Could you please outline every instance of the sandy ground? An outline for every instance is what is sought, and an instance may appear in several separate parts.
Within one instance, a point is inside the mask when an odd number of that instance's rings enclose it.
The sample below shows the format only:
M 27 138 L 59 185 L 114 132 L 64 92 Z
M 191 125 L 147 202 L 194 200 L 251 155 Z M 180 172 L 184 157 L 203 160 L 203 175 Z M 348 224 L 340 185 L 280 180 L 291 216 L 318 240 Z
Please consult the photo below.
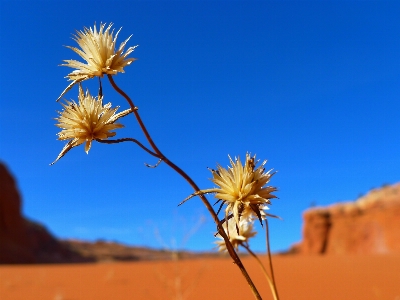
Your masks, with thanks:
M 0 300 L 35 299 L 67 300 L 90 299 L 253 299 L 251 292 L 241 274 L 228 258 L 216 259 L 210 258 L 179 261 L 160 262 L 142 262 L 60 265 L 36 265 L 0 266 Z M 321 299 L 326 300 L 337 299 L 381 299 L 400 300 L 400 255 L 371 255 L 367 256 L 275 256 L 273 260 L 280 299 Z M 268 286 L 258 266 L 250 256 L 242 260 L 264 299 L 272 299 Z M 262 257 L 263 262 L 267 262 L 266 258 Z

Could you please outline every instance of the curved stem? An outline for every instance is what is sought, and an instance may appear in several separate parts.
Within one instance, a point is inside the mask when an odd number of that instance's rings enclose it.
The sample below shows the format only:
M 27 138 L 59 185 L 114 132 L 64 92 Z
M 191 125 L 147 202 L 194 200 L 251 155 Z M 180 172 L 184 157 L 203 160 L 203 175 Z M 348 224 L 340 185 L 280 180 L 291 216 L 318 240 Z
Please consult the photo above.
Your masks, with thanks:
M 129 141 L 133 142 L 140 146 L 140 147 L 151 155 L 156 157 L 162 159 L 159 155 L 153 152 L 142 144 L 137 140 L 133 138 L 119 138 L 121 139 L 109 140 L 104 140 L 96 139 L 97 142 L 108 144 L 112 144 Z
M 185 172 L 166 157 L 161 152 L 153 141 L 144 124 L 139 114 L 137 109 L 128 95 L 117 86 L 113 79 L 111 75 L 107 74 L 108 78 L 110 82 L 114 89 L 126 99 L 131 107 L 134 114 L 146 138 L 153 149 L 158 156 L 162 160 L 184 178 L 192 187 L 196 192 L 200 191 L 199 187 L 196 184 Z M 226 244 L 227 249 L 234 262 L 238 266 L 250 287 L 256 299 L 262 299 L 239 257 L 233 247 L 225 231 L 221 225 L 217 215 L 208 201 L 204 195 L 199 195 L 202 201 L 210 213 L 214 221 L 217 225 L 218 231 L 223 238 Z
M 279 300 L 278 296 L 275 289 L 274 284 L 264 266 L 261 261 L 255 253 L 251 251 L 249 247 L 247 245 L 243 244 L 240 245 L 245 248 L 257 261 L 261 268 L 267 280 L 270 287 L 271 291 L 273 295 L 274 300 Z
M 138 109 L 133 103 L 129 96 L 117 86 L 112 77 L 112 75 L 108 74 L 108 78 L 110 82 L 114 89 L 124 97 L 128 102 L 131 107 L 132 111 L 133 111 L 138 122 L 149 143 L 156 153 L 162 155 L 161 151 L 158 148 L 153 141 L 144 124 L 142 121 L 138 112 Z
M 272 280 L 273 285 L 275 294 L 276 294 L 277 299 L 279 299 L 278 292 L 276 287 L 276 283 L 273 268 L 271 254 L 270 248 L 269 237 L 269 230 L 267 218 L 265 218 L 266 230 L 266 239 L 268 256 L 269 264 Z

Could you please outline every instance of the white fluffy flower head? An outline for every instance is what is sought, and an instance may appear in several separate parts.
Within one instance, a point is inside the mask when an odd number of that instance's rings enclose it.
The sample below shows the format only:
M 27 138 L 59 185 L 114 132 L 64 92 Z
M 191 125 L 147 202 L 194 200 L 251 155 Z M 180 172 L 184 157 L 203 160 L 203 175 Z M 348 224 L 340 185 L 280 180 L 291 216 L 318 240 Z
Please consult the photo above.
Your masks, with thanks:
M 132 112 L 130 108 L 117 114 L 115 114 L 119 107 L 111 108 L 111 103 L 102 104 L 103 97 L 99 95 L 96 100 L 87 90 L 86 95 L 79 84 L 78 104 L 74 101 L 66 101 L 66 103 L 61 103 L 64 109 L 62 112 L 58 112 L 60 116 L 54 120 L 59 122 L 55 125 L 63 129 L 58 134 L 58 140 L 69 140 L 56 159 L 53 164 L 67 153 L 71 149 L 85 142 L 85 152 L 89 152 L 93 140 L 104 140 L 114 136 L 116 133 L 110 131 L 112 130 L 124 127 L 123 124 L 115 123 L 118 119 L 127 115 Z
M 254 215 L 261 221 L 265 218 L 265 209 L 266 205 L 271 203 L 270 199 L 277 197 L 271 193 L 277 190 L 274 186 L 265 186 L 274 174 L 271 170 L 266 172 L 264 167 L 267 161 L 265 161 L 256 167 L 258 161 L 247 152 L 245 164 L 243 166 L 239 157 L 234 160 L 229 156 L 231 166 L 226 169 L 217 164 L 217 170 L 211 170 L 213 177 L 211 181 L 218 187 L 202 190 L 191 195 L 182 202 L 184 202 L 194 196 L 204 194 L 213 193 L 214 197 L 218 199 L 217 203 L 222 202 L 221 206 L 226 203 L 225 216 L 225 221 L 232 212 L 236 224 L 238 224 L 242 215 L 248 218 Z
M 94 29 L 85 27 L 83 31 L 76 31 L 76 35 L 73 35 L 73 39 L 79 45 L 80 49 L 69 46 L 65 46 L 74 51 L 87 62 L 85 63 L 75 60 L 64 60 L 65 64 L 61 65 L 77 69 L 66 76 L 72 83 L 62 92 L 57 101 L 69 90 L 77 83 L 97 76 L 101 77 L 105 74 L 115 75 L 119 72 L 124 72 L 124 67 L 130 65 L 136 58 L 126 58 L 138 46 L 130 47 L 124 53 L 124 49 L 126 44 L 130 38 L 121 43 L 118 49 L 116 49 L 116 40 L 121 29 L 114 35 L 114 30 L 110 30 L 113 24 L 111 22 L 106 29 L 106 24 L 101 23 L 98 31 L 96 28 L 96 23 L 93 28 Z

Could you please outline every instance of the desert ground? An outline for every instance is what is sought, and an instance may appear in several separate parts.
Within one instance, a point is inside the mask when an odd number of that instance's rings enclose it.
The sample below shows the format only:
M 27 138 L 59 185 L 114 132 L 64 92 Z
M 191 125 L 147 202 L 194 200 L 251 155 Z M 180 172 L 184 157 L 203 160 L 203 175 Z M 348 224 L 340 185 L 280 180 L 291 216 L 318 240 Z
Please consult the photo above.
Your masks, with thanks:
M 96 299 L 254 299 L 238 268 L 233 265 L 230 258 L 199 258 L 195 259 L 168 261 L 68 264 L 26 265 L 0 265 L 0 300 L 16 299 L 40 299 L 63 300 Z M 400 255 L 314 255 L 279 255 L 273 256 L 275 274 L 280 299 L 322 299 L 326 300 L 351 299 L 381 299 L 400 300 Z M 259 267 L 253 258 L 244 256 L 243 261 L 264 299 L 272 299 L 268 286 Z M 266 256 L 261 256 L 262 262 L 267 263 Z

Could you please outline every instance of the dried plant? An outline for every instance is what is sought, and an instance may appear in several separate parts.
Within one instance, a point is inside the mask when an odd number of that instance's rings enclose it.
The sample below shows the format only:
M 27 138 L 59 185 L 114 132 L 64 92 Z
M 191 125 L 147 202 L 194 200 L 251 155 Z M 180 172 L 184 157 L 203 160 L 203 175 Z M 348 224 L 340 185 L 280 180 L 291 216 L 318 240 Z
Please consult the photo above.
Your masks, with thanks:
M 231 212 L 238 227 L 240 219 L 243 215 L 249 218 L 254 214 L 262 223 L 262 219 L 261 211 L 264 211 L 265 205 L 270 203 L 270 199 L 277 197 L 271 193 L 276 191 L 276 187 L 266 186 L 273 174 L 270 174 L 271 171 L 265 172 L 264 166 L 266 162 L 265 160 L 259 167 L 255 169 L 257 162 L 254 155 L 252 158 L 247 152 L 246 159 L 244 167 L 238 157 L 233 161 L 229 155 L 231 166 L 226 169 L 218 165 L 216 170 L 210 169 L 214 177 L 210 180 L 219 187 L 195 192 L 185 199 L 182 203 L 197 195 L 201 195 L 213 193 L 218 200 L 217 203 L 222 202 L 220 208 L 222 208 L 223 204 L 227 204 L 225 211 L 225 220 L 227 220 Z
M 52 165 L 66 154 L 72 148 L 85 143 L 85 150 L 88 154 L 93 140 L 104 143 L 134 142 L 149 154 L 160 159 L 154 168 L 161 162 L 165 163 L 180 175 L 190 184 L 195 191 L 180 204 L 195 196 L 199 196 L 216 224 L 219 249 L 227 251 L 244 276 L 256 299 L 262 299 L 258 291 L 237 254 L 238 246 L 243 246 L 258 259 L 250 249 L 248 240 L 256 235 L 253 226 L 253 222 L 258 219 L 261 223 L 269 216 L 273 216 L 265 212 L 271 199 L 277 197 L 270 193 L 276 191 L 275 187 L 265 186 L 274 174 L 269 171 L 265 172 L 266 160 L 258 166 L 255 156 L 247 155 L 243 166 L 239 158 L 232 160 L 229 156 L 231 166 L 225 169 L 218 165 L 216 170 L 211 170 L 213 176 L 211 180 L 217 187 L 209 189 L 201 190 L 187 174 L 163 154 L 152 139 L 138 112 L 138 109 L 127 94 L 117 86 L 113 78 L 119 72 L 123 73 L 125 67 L 131 64 L 135 59 L 126 57 L 138 46 L 130 47 L 124 52 L 128 38 L 116 50 L 116 41 L 119 31 L 114 35 L 111 22 L 106 29 L 106 24 L 101 23 L 99 29 L 86 28 L 82 31 L 78 31 L 74 38 L 81 49 L 67 46 L 85 60 L 86 63 L 74 60 L 65 60 L 63 65 L 76 69 L 66 76 L 71 82 L 56 100 L 62 97 L 75 85 L 79 83 L 78 103 L 69 100 L 61 104 L 64 109 L 59 115 L 56 126 L 62 129 L 58 135 L 59 139 L 68 141 Z M 147 147 L 137 139 L 131 138 L 109 139 L 116 134 L 111 131 L 124 126 L 114 122 L 131 113 L 133 113 L 149 145 Z M 100 78 L 106 75 L 111 85 L 128 103 L 130 108 L 116 114 L 118 107 L 111 109 L 111 102 L 104 105 Z M 88 90 L 85 94 L 81 85 L 83 81 L 98 76 L 100 85 L 98 97 L 92 97 Z M 218 199 L 217 203 L 221 202 L 219 210 L 215 212 L 205 195 L 211 193 Z M 265 272 L 275 299 L 278 299 L 275 282 L 270 279 L 269 275 Z M 225 203 L 225 217 L 221 219 L 217 215 Z M 267 245 L 269 254 L 269 241 L 267 232 Z M 273 278 L 272 264 L 270 259 L 271 273 Z
M 104 105 L 102 102 L 103 98 L 100 94 L 97 98 L 92 97 L 89 92 L 84 93 L 81 85 L 79 85 L 78 104 L 74 101 L 66 101 L 66 104 L 61 103 L 64 109 L 62 112 L 59 111 L 60 116 L 54 120 L 60 122 L 55 125 L 62 129 L 58 134 L 58 140 L 69 140 L 53 163 L 53 164 L 67 153 L 71 149 L 81 144 L 85 143 L 85 152 L 89 152 L 93 140 L 104 140 L 116 135 L 112 130 L 124 127 L 123 125 L 115 122 L 119 119 L 131 113 L 131 109 L 125 110 L 117 114 L 115 114 L 119 107 L 111 108 L 111 102 Z
M 86 64 L 75 60 L 63 60 L 67 63 L 61 65 L 77 69 L 66 76 L 72 82 L 61 94 L 57 100 L 58 100 L 77 83 L 97 76 L 101 77 L 105 74 L 109 74 L 114 75 L 120 72 L 124 73 L 123 68 L 133 62 L 136 58 L 127 58 L 128 55 L 133 52 L 137 46 L 131 47 L 124 53 L 123 52 L 126 44 L 130 38 L 130 37 L 122 43 L 117 51 L 115 51 L 116 45 L 116 40 L 121 29 L 114 36 L 113 38 L 114 30 L 110 31 L 113 24 L 111 22 L 105 30 L 105 24 L 101 24 L 98 32 L 95 24 L 94 27 L 89 29 L 85 27 L 83 31 L 76 31 L 77 35 L 74 35 L 73 41 L 76 41 L 81 49 L 69 46 L 65 46 L 74 51 L 86 61 Z

